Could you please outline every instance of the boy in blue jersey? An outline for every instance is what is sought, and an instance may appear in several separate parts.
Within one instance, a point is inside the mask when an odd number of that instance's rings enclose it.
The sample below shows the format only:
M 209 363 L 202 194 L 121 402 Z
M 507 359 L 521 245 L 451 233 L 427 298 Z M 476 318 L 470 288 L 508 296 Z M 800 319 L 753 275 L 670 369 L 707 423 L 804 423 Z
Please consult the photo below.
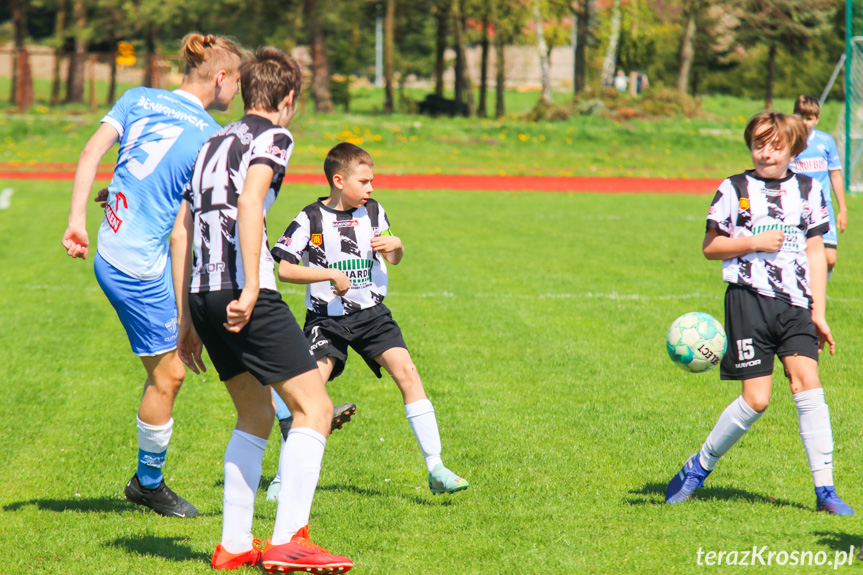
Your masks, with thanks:
M 806 149 L 795 158 L 789 167 L 794 172 L 807 175 L 819 181 L 829 214 L 829 230 L 823 237 L 827 262 L 828 280 L 837 260 L 838 232 L 844 232 L 847 225 L 847 213 L 844 190 L 844 183 L 841 171 L 841 162 L 834 139 L 828 133 L 815 129 L 820 119 L 820 102 L 811 95 L 802 95 L 797 98 L 794 108 L 794 114 L 801 117 L 809 132 Z M 834 210 L 832 201 L 831 188 L 836 198 L 838 210 Z
M 68 227 L 61 242 L 71 257 L 84 259 L 88 254 L 89 240 L 86 228 L 86 206 L 100 160 L 119 141 L 120 147 L 117 165 L 104 203 L 105 215 L 99 230 L 94 266 L 98 282 L 115 309 L 127 333 L 133 353 L 141 358 L 147 374 L 137 419 L 139 453 L 137 470 L 124 489 L 127 500 L 167 516 L 193 518 L 199 513 L 194 506 L 168 488 L 161 473 L 173 427 L 172 407 L 186 372 L 176 351 L 177 308 L 169 260 L 169 238 L 198 148 L 219 126 L 206 109 L 226 110 L 237 92 L 242 53 L 238 46 L 228 39 L 191 33 L 183 39 L 181 58 L 187 63 L 181 88 L 172 92 L 144 87 L 128 90 L 102 120 L 101 125 L 82 151 L 74 180 Z

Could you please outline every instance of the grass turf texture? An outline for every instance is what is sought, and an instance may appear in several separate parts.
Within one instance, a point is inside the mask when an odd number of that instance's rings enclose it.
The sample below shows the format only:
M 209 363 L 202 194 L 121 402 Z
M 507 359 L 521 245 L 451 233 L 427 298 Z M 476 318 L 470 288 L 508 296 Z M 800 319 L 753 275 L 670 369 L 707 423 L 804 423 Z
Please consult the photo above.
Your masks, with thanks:
M 316 542 L 355 560 L 357 573 L 698 573 L 697 551 L 768 549 L 833 553 L 859 547 L 863 534 L 858 520 L 815 513 L 811 480 L 788 387 L 777 371 L 774 401 L 764 417 L 723 460 L 693 501 L 672 508 L 663 504 L 665 483 L 700 445 L 723 408 L 740 392 L 737 383 L 721 383 L 717 371 L 689 375 L 670 363 L 663 344 L 669 323 L 685 311 L 700 310 L 722 318 L 721 264 L 704 260 L 699 251 L 709 197 L 377 191 L 408 251 L 402 264 L 391 268 L 391 294 L 386 301 L 401 326 L 437 412 L 447 465 L 470 480 L 470 490 L 450 497 L 430 495 L 420 454 L 405 419 L 398 391 L 389 379 L 377 380 L 354 354 L 344 375 L 328 387 L 334 402 L 353 401 L 360 407 L 354 421 L 330 438 L 312 516 L 311 535 Z M 0 182 L 16 189 L 10 209 L 0 211 L 2 294 L 0 440 L 0 574 L 210 574 L 209 560 L 221 533 L 222 459 L 235 416 L 228 396 L 212 369 L 202 378 L 190 373 L 175 407 L 176 427 L 165 471 L 170 485 L 198 506 L 203 516 L 189 522 L 162 518 L 123 501 L 121 489 L 134 471 L 137 450 L 134 423 L 144 371 L 128 349 L 123 330 L 92 276 L 92 261 L 70 261 L 59 244 L 68 211 L 70 183 Z M 840 353 L 823 361 L 822 374 L 835 432 L 838 493 L 861 513 L 861 449 L 859 363 L 863 339 L 861 199 L 849 199 L 850 230 L 841 237 L 840 261 L 830 287 L 829 315 Z M 271 243 L 297 212 L 323 190 L 303 185 L 285 188 L 269 217 Z M 255 536 L 270 536 L 276 507 L 265 502 L 265 489 L 276 468 L 278 432 L 274 427 L 256 507 Z M 295 312 L 303 311 L 302 289 L 282 285 L 284 297 Z M 87 224 L 94 242 L 101 214 L 93 203 Z M 795 572 L 820 574 L 827 568 L 811 566 Z

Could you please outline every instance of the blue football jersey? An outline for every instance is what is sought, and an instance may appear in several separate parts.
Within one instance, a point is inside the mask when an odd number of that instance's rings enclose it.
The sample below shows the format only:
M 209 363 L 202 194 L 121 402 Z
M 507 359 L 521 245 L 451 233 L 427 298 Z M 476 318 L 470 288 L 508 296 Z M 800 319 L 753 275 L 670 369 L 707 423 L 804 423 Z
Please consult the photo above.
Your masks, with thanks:
M 817 129 L 813 129 L 807 141 L 807 148 L 794 159 L 789 166 L 792 171 L 810 176 L 821 184 L 823 196 L 827 203 L 832 202 L 830 170 L 840 170 L 842 166 L 834 139 L 828 134 Z
M 101 121 L 116 128 L 120 136 L 118 159 L 111 183 L 104 218 L 98 233 L 98 253 L 117 269 L 131 276 L 144 280 L 156 279 L 162 275 L 167 261 L 170 233 L 181 202 L 184 186 L 190 178 L 195 158 L 200 147 L 219 127 L 197 98 L 186 92 L 139 87 L 127 91 Z

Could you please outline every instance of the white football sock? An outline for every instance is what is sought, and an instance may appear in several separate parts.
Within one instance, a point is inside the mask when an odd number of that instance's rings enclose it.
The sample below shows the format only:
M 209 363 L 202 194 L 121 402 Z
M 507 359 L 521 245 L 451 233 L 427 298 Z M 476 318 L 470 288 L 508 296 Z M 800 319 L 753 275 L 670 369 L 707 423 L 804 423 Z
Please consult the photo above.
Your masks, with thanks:
M 735 400 L 728 405 L 719 418 L 700 451 L 699 459 L 702 466 L 707 470 L 712 470 L 718 461 L 745 433 L 762 415 L 751 408 L 742 397 L 738 396 Z
M 168 449 L 173 427 L 173 418 L 163 425 L 153 425 L 145 423 L 136 417 L 137 425 L 139 449 L 152 453 L 163 453 Z
M 276 545 L 288 543 L 293 535 L 300 529 L 308 524 L 312 502 L 319 478 L 326 441 L 324 436 L 309 428 L 292 428 L 283 446 L 280 458 L 281 487 L 278 498 L 276 519 L 271 544 Z
M 279 482 L 281 481 L 280 476 L 281 478 L 281 467 L 279 463 L 278 469 L 277 467 L 276 473 L 271 483 L 274 482 Z M 285 439 L 281 437 L 281 434 L 280 437 L 280 455 L 283 449 L 284 449 Z
M 433 406 L 429 399 L 424 399 L 405 405 L 406 416 L 421 450 L 429 472 L 437 465 L 442 463 L 441 454 L 442 447 Z
M 793 396 L 798 412 L 800 433 L 809 462 L 815 487 L 833 486 L 833 446 L 832 429 L 830 420 L 829 409 L 825 401 L 823 387 L 797 393 Z
M 235 429 L 226 449 L 224 469 L 223 528 L 221 544 L 228 553 L 240 553 L 252 549 L 253 538 L 251 531 L 254 513 L 255 496 L 260 480 L 262 469 L 262 462 L 267 440 Z

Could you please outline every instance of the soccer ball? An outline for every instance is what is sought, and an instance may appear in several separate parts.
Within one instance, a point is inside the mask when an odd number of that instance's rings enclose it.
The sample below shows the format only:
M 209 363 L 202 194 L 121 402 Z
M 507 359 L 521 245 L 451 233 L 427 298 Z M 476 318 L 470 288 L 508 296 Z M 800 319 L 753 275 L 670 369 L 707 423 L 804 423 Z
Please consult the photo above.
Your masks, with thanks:
M 698 312 L 690 312 L 681 316 L 674 321 L 668 331 L 667 338 L 667 351 L 673 362 L 688 371 L 697 373 L 706 371 L 719 364 L 726 351 L 727 343 L 725 331 L 721 323 L 709 314 Z

